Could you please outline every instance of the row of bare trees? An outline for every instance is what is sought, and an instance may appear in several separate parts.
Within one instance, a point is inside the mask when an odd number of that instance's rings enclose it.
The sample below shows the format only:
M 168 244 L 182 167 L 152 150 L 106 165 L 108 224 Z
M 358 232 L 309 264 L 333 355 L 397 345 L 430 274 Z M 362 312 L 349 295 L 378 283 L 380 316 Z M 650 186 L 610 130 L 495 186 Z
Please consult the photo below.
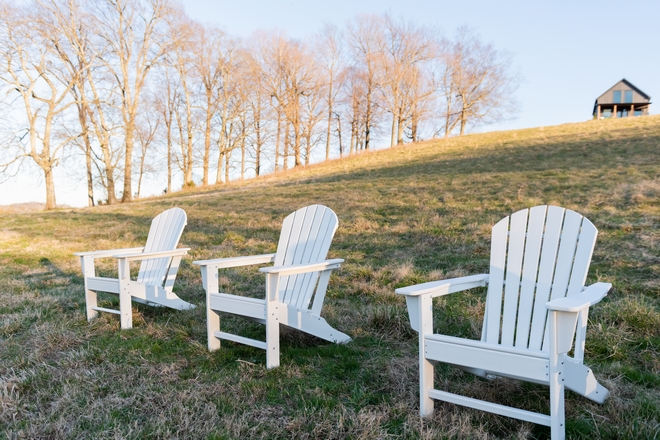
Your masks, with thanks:
M 462 27 L 453 39 L 442 38 L 435 30 L 386 15 L 360 15 L 341 28 L 328 24 L 308 41 L 295 40 L 280 32 L 257 31 L 248 39 L 238 39 L 216 28 L 201 25 L 188 18 L 179 5 L 169 0 L 34 0 L 17 5 L 0 0 L 0 103 L 4 117 L 0 126 L 0 170 L 5 178 L 13 176 L 26 165 L 39 167 L 45 179 L 48 210 L 56 206 L 53 170 L 62 162 L 67 173 L 86 176 L 89 206 L 95 204 L 95 192 L 108 204 L 140 197 L 146 179 L 167 177 L 167 193 L 181 182 L 185 186 L 216 184 L 296 167 L 373 148 L 374 141 L 389 138 L 390 145 L 465 132 L 467 128 L 502 120 L 515 111 L 513 94 L 519 82 L 508 55 L 483 42 L 471 31 Z

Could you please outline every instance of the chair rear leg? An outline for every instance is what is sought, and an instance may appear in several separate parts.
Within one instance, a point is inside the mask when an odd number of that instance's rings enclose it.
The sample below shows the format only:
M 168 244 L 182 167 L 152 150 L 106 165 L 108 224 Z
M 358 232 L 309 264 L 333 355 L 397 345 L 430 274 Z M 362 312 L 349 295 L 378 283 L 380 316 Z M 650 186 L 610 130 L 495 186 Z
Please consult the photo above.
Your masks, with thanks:
M 132 329 L 132 308 L 130 291 L 128 285 L 122 285 L 120 288 L 119 298 L 120 302 L 120 317 L 121 329 Z
M 279 308 L 285 306 L 277 301 L 269 301 L 267 298 L 266 305 L 266 365 L 268 369 L 275 368 L 280 365 L 280 350 L 279 346 L 280 326 L 279 316 L 280 312 Z

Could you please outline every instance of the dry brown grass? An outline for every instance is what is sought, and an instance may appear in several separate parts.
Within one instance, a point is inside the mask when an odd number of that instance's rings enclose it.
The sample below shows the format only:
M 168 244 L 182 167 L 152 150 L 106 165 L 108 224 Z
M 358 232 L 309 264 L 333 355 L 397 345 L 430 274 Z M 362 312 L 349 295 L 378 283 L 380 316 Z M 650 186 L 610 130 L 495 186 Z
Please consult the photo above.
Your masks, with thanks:
M 547 438 L 549 429 L 439 402 L 431 419 L 418 419 L 417 340 L 409 325 L 404 299 L 393 294 L 394 288 L 415 283 L 482 272 L 488 267 L 490 226 L 515 210 L 544 203 L 561 205 L 586 215 L 601 230 L 588 280 L 613 282 L 614 288 L 606 300 L 591 311 L 586 358 L 612 397 L 602 406 L 567 392 L 567 427 L 569 438 L 659 438 L 660 422 L 660 183 L 660 116 L 474 135 L 394 148 L 231 185 L 184 192 L 125 205 L 0 216 L 0 435 L 9 438 L 378 438 L 436 439 Z M 282 219 L 293 210 L 310 203 L 325 203 L 337 212 L 341 223 L 330 253 L 347 261 L 333 276 L 323 313 L 330 323 L 353 337 L 352 343 L 338 347 L 289 329 L 282 332 L 282 368 L 266 371 L 263 351 L 230 343 L 211 355 L 206 349 L 204 295 L 197 267 L 190 264 L 191 260 L 274 252 Z M 200 308 L 182 312 L 135 306 L 133 330 L 120 332 L 116 316 L 104 315 L 90 324 L 85 321 L 82 279 L 73 251 L 134 246 L 146 240 L 150 218 L 170 205 L 185 208 L 190 219 L 181 242 L 193 250 L 183 264 L 174 290 Z M 548 400 L 545 387 L 506 380 L 487 382 L 447 366 L 437 366 L 437 387 L 532 410 L 546 411 Z M 483 290 L 437 300 L 435 328 L 444 333 L 478 338 L 483 316 Z M 263 278 L 249 268 L 221 271 L 220 284 L 226 292 L 262 296 Z M 263 337 L 261 326 L 228 317 L 222 325 L 252 337 Z M 110 274 L 116 270 L 112 260 L 102 263 L 100 272 Z M 104 305 L 117 305 L 114 297 L 103 297 Z

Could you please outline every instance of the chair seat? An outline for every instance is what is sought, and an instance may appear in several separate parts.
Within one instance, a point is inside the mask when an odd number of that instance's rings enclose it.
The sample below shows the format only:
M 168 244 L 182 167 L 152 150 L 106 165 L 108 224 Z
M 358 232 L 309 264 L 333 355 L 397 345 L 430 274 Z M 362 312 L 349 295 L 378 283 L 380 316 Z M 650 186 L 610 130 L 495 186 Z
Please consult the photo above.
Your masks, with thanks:
M 518 349 L 513 347 L 505 347 L 490 343 L 436 334 L 428 334 L 423 336 L 425 341 L 424 355 L 426 359 L 482 370 L 488 374 L 525 380 L 543 384 L 548 384 L 549 362 L 549 355 L 544 352 Z
M 266 319 L 266 307 L 265 300 L 222 293 L 209 293 L 209 303 L 210 309 L 221 312 L 229 313 L 257 319 Z

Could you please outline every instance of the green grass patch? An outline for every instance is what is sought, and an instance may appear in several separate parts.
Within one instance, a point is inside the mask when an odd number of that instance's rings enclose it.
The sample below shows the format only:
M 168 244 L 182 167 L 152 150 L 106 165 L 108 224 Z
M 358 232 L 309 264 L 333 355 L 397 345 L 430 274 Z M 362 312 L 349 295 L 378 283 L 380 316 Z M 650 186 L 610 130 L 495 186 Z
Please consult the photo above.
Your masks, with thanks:
M 362 438 L 549 438 L 548 428 L 438 402 L 432 418 L 418 418 L 417 335 L 410 327 L 404 299 L 394 294 L 396 287 L 488 271 L 491 225 L 518 209 L 549 203 L 575 210 L 589 218 L 600 231 L 588 280 L 613 283 L 609 296 L 590 311 L 585 360 L 612 394 L 603 406 L 566 391 L 567 437 L 590 439 L 656 438 L 660 424 L 660 313 L 660 116 L 650 116 L 465 136 L 372 152 L 230 185 L 200 188 L 124 205 L 17 215 L 0 215 L 0 437 L 17 438 Z M 205 300 L 199 270 L 192 260 L 275 252 L 282 219 L 294 210 L 311 203 L 324 203 L 337 212 L 340 222 L 329 256 L 347 260 L 331 279 L 322 315 L 334 326 L 354 338 L 348 345 L 334 345 L 294 330 L 281 330 L 282 367 L 266 371 L 263 350 L 223 341 L 220 351 L 206 351 Z M 104 314 L 91 323 L 86 323 L 82 276 L 74 252 L 136 246 L 144 243 L 152 217 L 173 205 L 186 209 L 189 221 L 180 243 L 193 249 L 182 263 L 174 290 L 198 309 L 182 312 L 138 305 L 133 308 L 134 329 L 120 332 L 117 316 Z M 529 410 L 547 412 L 548 394 L 543 386 L 507 380 L 487 381 L 445 365 L 437 365 L 436 387 Z M 483 315 L 485 288 L 434 300 L 436 332 L 479 339 Z M 221 291 L 262 298 L 265 280 L 253 267 L 219 271 Z M 264 327 L 236 317 L 221 316 L 222 329 L 264 340 Z M 117 264 L 111 259 L 100 261 L 98 274 L 114 276 Z M 101 296 L 101 306 L 117 308 L 117 297 Z

